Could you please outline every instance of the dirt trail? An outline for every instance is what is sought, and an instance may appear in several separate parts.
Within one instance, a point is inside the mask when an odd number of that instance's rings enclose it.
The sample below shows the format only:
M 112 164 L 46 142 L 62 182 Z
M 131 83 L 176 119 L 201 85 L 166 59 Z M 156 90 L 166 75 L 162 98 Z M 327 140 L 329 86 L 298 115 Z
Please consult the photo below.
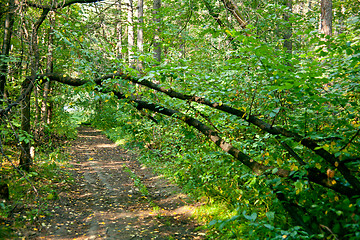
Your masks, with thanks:
M 204 239 L 204 232 L 194 230 L 199 226 L 189 218 L 193 210 L 194 206 L 186 203 L 187 199 L 185 195 L 179 193 L 179 189 L 165 180 L 151 173 L 151 171 L 138 163 L 135 156 L 117 146 L 109 140 L 99 131 L 82 126 L 79 130 L 78 138 L 71 147 L 72 163 L 74 167 L 71 171 L 76 183 L 69 192 L 62 192 L 54 203 L 52 216 L 44 219 L 42 231 L 33 238 L 38 239 L 127 239 L 142 239 L 146 240 L 155 239 Z M 125 166 L 131 170 L 147 188 L 149 192 L 148 199 L 141 193 L 128 172 L 124 170 Z

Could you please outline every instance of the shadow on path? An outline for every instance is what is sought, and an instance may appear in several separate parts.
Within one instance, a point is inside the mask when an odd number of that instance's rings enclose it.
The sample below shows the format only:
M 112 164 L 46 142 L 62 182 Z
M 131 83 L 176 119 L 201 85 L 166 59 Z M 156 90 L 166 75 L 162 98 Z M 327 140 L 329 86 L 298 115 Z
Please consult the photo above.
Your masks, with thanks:
M 87 127 L 80 127 L 78 138 L 70 147 L 71 161 L 73 167 L 69 170 L 75 180 L 75 184 L 70 189 L 59 194 L 59 199 L 54 200 L 54 206 L 50 207 L 52 213 L 51 217 L 45 218 L 42 224 L 43 228 L 33 239 L 124 239 L 142 239 L 146 240 L 155 239 L 204 239 L 204 232 L 194 230 L 199 226 L 190 217 L 195 206 L 186 203 L 186 196 L 180 193 L 179 187 L 170 184 L 165 180 L 151 173 L 151 171 L 137 162 L 136 157 L 125 150 L 117 146 L 105 137 L 100 131 Z M 128 172 L 124 171 L 124 166 L 132 170 L 147 188 L 150 196 L 145 197 L 134 184 Z

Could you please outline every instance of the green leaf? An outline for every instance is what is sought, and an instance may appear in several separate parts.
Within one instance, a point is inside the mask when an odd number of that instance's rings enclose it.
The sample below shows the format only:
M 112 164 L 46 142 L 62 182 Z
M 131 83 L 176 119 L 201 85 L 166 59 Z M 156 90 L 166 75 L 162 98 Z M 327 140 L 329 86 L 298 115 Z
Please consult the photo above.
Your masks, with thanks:
M 271 230 L 275 229 L 273 228 L 275 227 L 269 224 L 264 224 L 265 227 Z
M 218 222 L 218 220 L 213 220 L 209 222 L 209 226 L 213 226 L 217 224 Z
M 255 213 L 255 212 L 250 215 L 246 215 L 246 210 L 245 212 L 244 210 L 243 215 L 246 219 L 251 221 L 254 222 L 257 218 L 257 213 Z
M 274 220 L 275 212 L 266 212 L 266 215 L 269 221 L 272 222 Z

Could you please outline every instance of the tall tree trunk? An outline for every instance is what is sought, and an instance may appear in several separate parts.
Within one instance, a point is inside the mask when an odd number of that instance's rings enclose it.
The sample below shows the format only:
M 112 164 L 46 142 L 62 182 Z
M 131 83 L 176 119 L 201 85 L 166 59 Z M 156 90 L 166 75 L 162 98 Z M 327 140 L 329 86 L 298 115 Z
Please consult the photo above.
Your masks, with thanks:
M 121 15 L 122 17 L 122 8 L 121 3 L 122 5 L 122 0 L 118 0 L 117 3 L 117 15 L 116 32 L 116 37 L 117 41 L 116 48 L 116 56 L 118 59 L 122 59 L 122 41 L 123 37 L 122 24 Z
M 320 30 L 323 34 L 331 36 L 332 34 L 332 21 L 333 17 L 332 12 L 332 0 L 321 0 L 321 28 Z
M 42 119 L 41 114 L 41 108 L 39 104 L 39 97 L 41 96 L 40 92 L 41 93 L 40 89 L 37 85 L 35 86 L 34 87 L 34 96 L 35 112 L 35 116 L 33 124 L 34 126 L 34 139 L 37 140 L 39 139 L 41 119 Z
M 138 0 L 138 23 L 137 40 L 137 46 L 139 54 L 142 54 L 143 52 L 143 15 L 143 0 Z M 139 58 L 138 62 L 137 67 L 139 70 L 143 69 L 143 63 Z
M 27 93 L 25 97 L 21 103 L 21 126 L 22 134 L 26 134 L 30 135 L 30 100 L 31 92 Z M 26 171 L 29 171 L 32 161 L 30 155 L 31 143 L 30 139 L 26 138 L 28 139 L 22 141 L 21 144 L 21 148 L 20 162 L 19 164 L 22 169 Z M 30 78 L 26 78 L 22 83 L 22 88 L 21 93 L 24 94 L 26 90 L 29 86 L 32 83 Z
M 2 46 L 2 50 L 0 60 L 0 104 L 1 104 L 4 98 L 4 94 L 5 90 L 6 80 L 8 72 L 8 66 L 7 59 L 6 59 L 9 55 L 11 42 L 11 38 L 13 29 L 14 19 L 14 14 L 15 4 L 14 0 L 9 0 L 8 12 L 5 20 L 4 29 L 4 36 Z
M 286 49 L 287 53 L 292 53 L 292 42 L 290 39 L 292 35 L 292 25 L 289 20 L 289 16 L 290 17 L 288 13 L 285 13 L 284 15 L 284 19 L 287 23 L 286 28 L 285 26 L 284 37 L 283 35 L 284 40 L 283 47 Z M 292 0 L 286 0 L 285 3 L 284 3 L 289 10 L 290 13 L 292 10 Z
M 46 72 L 47 74 L 52 73 L 53 73 L 53 36 L 55 17 L 54 12 L 49 12 L 49 17 L 50 25 L 48 33 L 48 52 L 47 57 Z M 49 109 L 49 104 L 51 104 L 49 101 L 49 95 L 51 91 L 51 81 L 46 81 L 44 84 L 43 97 L 42 108 L 41 106 L 42 112 L 42 123 L 43 125 L 48 124 L 51 122 L 50 116 L 51 116 L 48 112 L 50 108 Z M 42 126 L 42 130 L 43 132 L 43 128 Z
M 161 7 L 161 0 L 154 0 L 153 2 L 154 16 L 155 14 L 154 21 L 156 29 L 155 30 L 154 41 L 153 46 L 154 44 L 154 56 L 155 60 L 159 63 L 161 62 L 161 48 L 160 33 L 161 29 L 160 28 L 161 18 L 158 16 L 159 10 Z
M 128 23 L 128 55 L 129 63 L 130 67 L 134 67 L 134 60 L 133 56 L 134 54 L 133 50 L 134 44 L 134 35 L 133 16 L 133 0 L 129 0 L 128 5 L 128 19 L 127 17 Z
M 30 42 L 30 52 L 31 58 L 30 56 L 31 80 L 27 79 L 23 81 L 22 88 L 23 91 L 35 80 L 39 65 L 38 37 L 38 30 L 41 25 L 46 18 L 47 14 L 49 13 L 50 9 L 43 9 L 42 15 L 39 17 L 38 21 L 34 24 L 32 28 L 32 32 Z M 31 90 L 26 96 L 22 102 L 21 117 L 21 130 L 29 136 L 31 135 L 30 116 L 30 102 Z M 31 142 L 29 141 L 27 142 L 23 141 L 22 144 L 23 150 L 20 156 L 20 167 L 29 172 L 30 167 L 32 163 L 30 156 Z
M 117 8 L 118 18 L 117 16 L 116 33 L 117 42 L 116 49 L 116 55 L 118 59 L 122 59 L 123 58 L 122 53 L 122 41 L 123 37 L 122 24 L 121 18 L 122 12 L 122 8 L 121 3 L 122 5 L 122 0 L 118 0 Z

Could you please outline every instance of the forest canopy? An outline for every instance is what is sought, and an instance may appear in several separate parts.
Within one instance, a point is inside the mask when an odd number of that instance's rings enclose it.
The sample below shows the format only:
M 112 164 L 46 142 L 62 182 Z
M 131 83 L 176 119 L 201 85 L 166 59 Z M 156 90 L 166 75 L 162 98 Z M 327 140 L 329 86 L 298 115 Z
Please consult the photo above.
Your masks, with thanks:
M 0 1 L 2 48 L 0 63 L 1 162 L 11 161 L 11 147 L 17 146 L 19 167 L 27 173 L 36 163 L 36 153 L 42 150 L 41 146 L 59 136 L 73 138 L 78 124 L 87 123 L 106 132 L 111 140 L 118 141 L 126 136 L 128 142 L 135 142 L 143 154 L 143 159 L 161 168 L 195 198 L 223 202 L 230 213 L 226 216 L 213 216 L 208 219 L 213 236 L 222 239 L 358 239 L 360 235 L 360 121 L 359 117 L 360 77 L 360 31 L 359 2 L 354 0 L 260 1 L 221 0 L 177 1 L 167 0 L 139 1 L 128 0 L 106 1 L 88 0 Z M 0 182 L 7 182 L 8 176 L 1 176 Z

